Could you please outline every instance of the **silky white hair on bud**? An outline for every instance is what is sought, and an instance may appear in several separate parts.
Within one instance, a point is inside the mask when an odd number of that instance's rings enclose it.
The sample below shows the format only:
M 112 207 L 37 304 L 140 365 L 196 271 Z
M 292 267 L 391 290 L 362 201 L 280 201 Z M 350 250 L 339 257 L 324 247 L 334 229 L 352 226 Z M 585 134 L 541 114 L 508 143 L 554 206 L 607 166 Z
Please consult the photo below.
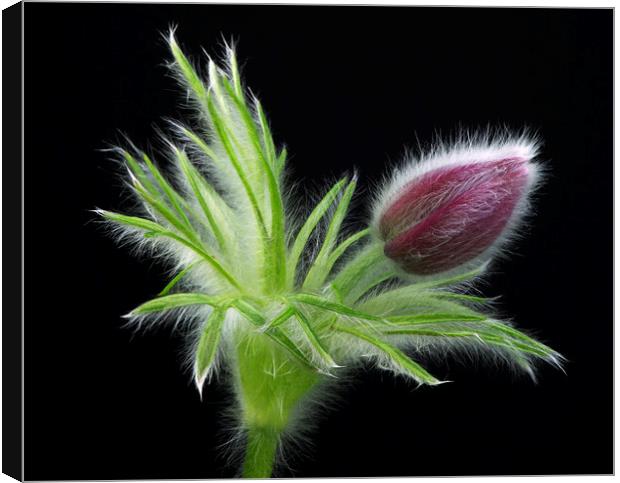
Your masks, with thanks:
M 371 225 L 375 236 L 379 237 L 379 220 L 393 202 L 413 181 L 433 172 L 438 172 L 444 169 L 475 164 L 482 164 L 500 160 L 517 159 L 527 160 L 528 173 L 526 186 L 500 235 L 481 254 L 450 270 L 430 275 L 408 274 L 400 269 L 401 276 L 409 276 L 422 281 L 440 277 L 448 277 L 469 271 L 482 266 L 495 258 L 501 258 L 508 250 L 511 243 L 521 237 L 532 208 L 532 198 L 544 180 L 544 168 L 537 160 L 541 142 L 539 138 L 525 130 L 518 134 L 513 134 L 506 128 L 502 130 L 494 130 L 488 128 L 484 131 L 473 132 L 462 131 L 449 141 L 437 141 L 429 148 L 421 151 L 419 155 L 409 154 L 398 168 L 393 171 L 376 191 L 371 214 Z M 459 188 L 463 193 L 469 189 L 466 183 Z M 441 198 L 432 200 L 437 205 L 441 205 Z M 470 180 L 475 183 L 475 179 Z

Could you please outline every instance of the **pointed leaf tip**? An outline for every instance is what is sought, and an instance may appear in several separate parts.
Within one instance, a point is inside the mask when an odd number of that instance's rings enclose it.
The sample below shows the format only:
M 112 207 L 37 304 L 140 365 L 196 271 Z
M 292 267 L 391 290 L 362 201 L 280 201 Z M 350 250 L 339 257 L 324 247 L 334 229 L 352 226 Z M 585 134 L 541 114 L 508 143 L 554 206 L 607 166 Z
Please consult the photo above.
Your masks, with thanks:
M 216 307 L 210 315 L 206 323 L 198 343 L 196 351 L 194 371 L 195 373 L 195 380 L 200 392 L 210 371 L 214 364 L 219 346 L 223 325 L 225 318 L 225 311 Z
M 203 391 L 203 387 L 206 380 L 206 375 L 202 376 L 204 377 L 199 377 L 198 373 L 197 372 L 197 366 L 195 363 L 194 370 L 194 381 L 199 394 L 200 400 L 202 402 Z

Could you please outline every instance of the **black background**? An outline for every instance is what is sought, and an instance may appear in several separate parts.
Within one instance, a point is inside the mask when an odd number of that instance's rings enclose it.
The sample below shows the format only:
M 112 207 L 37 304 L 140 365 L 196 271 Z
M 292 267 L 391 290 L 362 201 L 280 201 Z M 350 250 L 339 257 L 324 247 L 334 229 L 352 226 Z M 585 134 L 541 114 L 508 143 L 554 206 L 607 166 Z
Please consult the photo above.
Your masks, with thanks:
M 120 140 L 118 129 L 147 149 L 164 117 L 187 117 L 182 94 L 163 66 L 169 55 L 160 34 L 174 22 L 180 42 L 194 58 L 201 56 L 201 45 L 213 54 L 222 38 L 237 38 L 247 83 L 260 97 L 271 120 L 277 142 L 288 144 L 293 175 L 309 192 L 356 166 L 366 193 L 409 147 L 429 143 L 437 133 L 450 134 L 457 128 L 496 125 L 534 128 L 544 139 L 542 158 L 551 173 L 537 204 L 537 217 L 513 257 L 500 263 L 484 288 L 488 295 L 504 295 L 499 309 L 568 357 L 567 375 L 548 367 L 541 368 L 539 385 L 494 368 L 450 362 L 428 366 L 438 376 L 456 381 L 439 387 L 415 389 L 408 383 L 374 371 L 359 371 L 331 410 L 322 415 L 312 436 L 314 448 L 303 448 L 282 476 L 374 476 L 594 473 L 612 473 L 612 10 L 154 5 L 75 5 L 26 3 L 25 40 L 25 208 L 26 312 L 25 474 L 28 479 L 202 478 L 235 476 L 237 469 L 218 456 L 227 396 L 222 386 L 209 386 L 202 404 L 188 376 L 179 371 L 181 340 L 165 329 L 138 336 L 123 328 L 120 315 L 157 293 L 164 283 L 162 266 L 135 259 L 103 234 L 88 210 L 98 207 L 121 210 L 128 207 L 116 166 L 99 149 Z M 358 218 L 366 213 L 360 199 Z

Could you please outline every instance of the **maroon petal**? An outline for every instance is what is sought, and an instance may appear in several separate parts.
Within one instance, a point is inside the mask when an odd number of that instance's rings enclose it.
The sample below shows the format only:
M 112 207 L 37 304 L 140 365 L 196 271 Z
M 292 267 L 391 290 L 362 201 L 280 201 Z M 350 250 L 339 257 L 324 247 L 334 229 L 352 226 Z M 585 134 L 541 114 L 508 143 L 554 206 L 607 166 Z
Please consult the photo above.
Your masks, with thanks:
M 526 191 L 531 170 L 527 160 L 522 158 L 511 158 L 496 161 L 444 167 L 427 173 L 412 181 L 403 189 L 403 193 L 387 208 L 379 222 L 379 230 L 385 241 L 385 254 L 408 272 L 425 275 L 448 271 L 477 257 L 493 245 L 506 228 L 515 210 Z

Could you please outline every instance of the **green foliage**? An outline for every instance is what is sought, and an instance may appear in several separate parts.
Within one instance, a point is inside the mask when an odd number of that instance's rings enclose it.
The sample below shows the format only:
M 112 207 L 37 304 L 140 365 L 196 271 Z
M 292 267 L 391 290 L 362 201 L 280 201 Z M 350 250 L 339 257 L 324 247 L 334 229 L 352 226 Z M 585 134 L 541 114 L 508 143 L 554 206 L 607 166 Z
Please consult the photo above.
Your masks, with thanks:
M 211 367 L 215 361 L 225 317 L 225 310 L 216 307 L 210 315 L 207 321 L 200 337 L 196 351 L 195 362 L 195 375 L 198 388 L 202 392 L 202 387 Z
M 141 318 L 164 313 L 172 319 L 183 314 L 201 321 L 194 340 L 195 379 L 199 389 L 221 363 L 231 368 L 240 411 L 240 422 L 248 431 L 248 449 L 244 472 L 245 476 L 269 476 L 280 433 L 291 426 L 303 401 L 320 382 L 335 377 L 370 353 L 381 366 L 420 384 L 436 385 L 441 382 L 406 354 L 417 347 L 438 351 L 458 349 L 500 358 L 531 373 L 535 359 L 558 364 L 561 358 L 555 351 L 488 314 L 487 299 L 454 290 L 482 274 L 485 267 L 464 274 L 418 283 L 402 276 L 384 255 L 381 243 L 370 236 L 367 226 L 347 236 L 342 230 L 357 183 L 344 177 L 332 186 L 301 223 L 293 223 L 283 202 L 286 150 L 277 148 L 261 103 L 245 94 L 233 49 L 227 48 L 227 62 L 223 69 L 209 61 L 209 78 L 203 80 L 171 35 L 172 67 L 199 112 L 199 124 L 192 127 L 175 125 L 176 137 L 169 141 L 170 157 L 165 175 L 145 153 L 122 152 L 131 187 L 143 210 L 140 217 L 99 210 L 101 216 L 173 266 L 176 273 L 158 296 L 134 309 L 128 316 Z M 310 240 L 319 241 L 313 258 Z

